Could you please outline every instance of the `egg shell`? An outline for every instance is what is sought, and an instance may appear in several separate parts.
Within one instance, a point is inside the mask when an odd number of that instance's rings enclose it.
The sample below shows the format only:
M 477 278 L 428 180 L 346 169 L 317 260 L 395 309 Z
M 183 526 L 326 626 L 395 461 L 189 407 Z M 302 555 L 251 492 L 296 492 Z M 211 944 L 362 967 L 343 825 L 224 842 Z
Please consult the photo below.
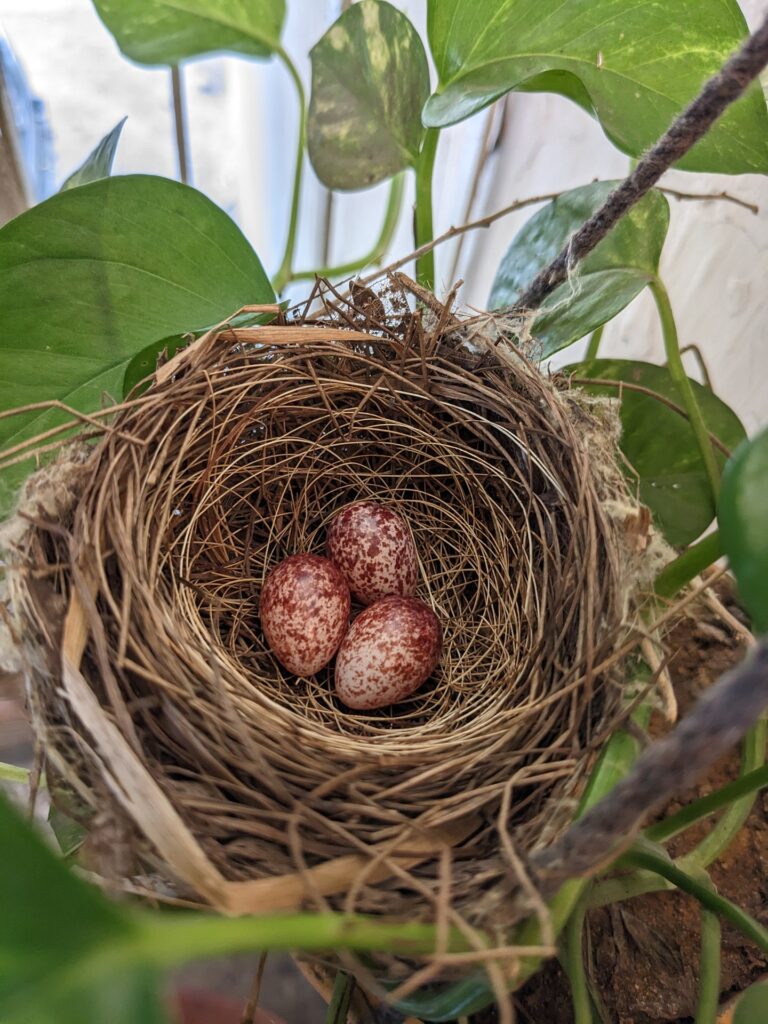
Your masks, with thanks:
M 269 648 L 285 668 L 298 676 L 312 676 L 330 662 L 337 650 L 348 628 L 351 602 L 349 588 L 338 568 L 328 559 L 312 554 L 297 554 L 284 559 L 269 572 L 261 591 L 259 608 L 262 626 Z
M 370 604 L 389 595 L 412 596 L 415 591 L 418 574 L 417 554 L 411 531 L 403 518 L 389 507 L 372 501 L 362 501 L 347 506 L 334 516 L 327 531 L 327 554 L 342 572 L 356 600 L 363 604 Z
M 442 628 L 435 614 L 423 603 L 413 598 L 389 596 L 364 609 L 353 623 L 338 652 L 335 673 L 335 691 L 340 700 L 350 708 L 370 710 L 398 703 L 411 695 L 428 679 L 439 661 L 442 650 Z

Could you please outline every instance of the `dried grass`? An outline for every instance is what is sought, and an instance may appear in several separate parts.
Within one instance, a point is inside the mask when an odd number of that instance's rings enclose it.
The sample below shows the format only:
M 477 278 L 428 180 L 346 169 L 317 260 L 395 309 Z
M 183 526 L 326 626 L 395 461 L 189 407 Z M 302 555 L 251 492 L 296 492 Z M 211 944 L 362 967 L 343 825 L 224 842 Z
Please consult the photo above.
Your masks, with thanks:
M 525 854 L 556 836 L 567 823 L 587 769 L 620 703 L 615 660 L 635 628 L 635 595 L 648 529 L 626 491 L 615 461 L 616 427 L 608 406 L 576 400 L 564 383 L 547 381 L 505 338 L 507 325 L 487 318 L 467 326 L 449 310 L 412 314 L 398 292 L 362 306 L 336 303 L 305 323 L 212 332 L 162 367 L 150 391 L 121 406 L 99 443 L 33 477 L 9 540 L 11 607 L 27 673 L 32 711 L 52 777 L 64 785 L 95 836 L 106 831 L 121 857 L 112 873 L 171 878 L 177 895 L 209 903 L 228 913 L 328 906 L 495 931 L 501 940 L 514 918 L 543 909 L 524 870 Z M 403 705 L 370 713 L 349 711 L 332 696 L 330 669 L 307 681 L 288 676 L 266 649 L 256 610 L 266 570 L 289 553 L 323 550 L 326 527 L 337 508 L 364 497 L 387 502 L 409 519 L 420 555 L 419 596 L 435 609 L 445 626 L 445 656 L 431 681 Z M 57 473 L 78 498 L 64 497 L 55 510 L 38 502 L 41 486 L 58 493 Z M 98 859 L 105 874 L 110 859 L 102 841 Z

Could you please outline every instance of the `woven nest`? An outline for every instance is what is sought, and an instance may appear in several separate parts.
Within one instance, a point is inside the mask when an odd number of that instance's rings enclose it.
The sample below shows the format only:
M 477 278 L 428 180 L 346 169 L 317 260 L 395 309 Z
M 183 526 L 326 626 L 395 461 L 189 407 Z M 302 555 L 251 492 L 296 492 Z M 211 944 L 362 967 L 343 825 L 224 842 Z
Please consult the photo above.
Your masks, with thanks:
M 90 830 L 104 871 L 232 913 L 328 906 L 429 921 L 447 900 L 455 917 L 500 932 L 528 909 L 524 854 L 554 839 L 571 817 L 586 772 L 618 713 L 621 675 L 617 652 L 634 625 L 638 551 L 635 511 L 615 464 L 616 421 L 609 406 L 579 399 L 562 379 L 547 380 L 499 334 L 499 324 L 487 318 L 466 325 L 450 314 L 411 314 L 378 300 L 375 325 L 358 308 L 303 323 L 211 332 L 161 368 L 148 391 L 119 408 L 102 438 L 71 449 L 29 482 L 11 544 L 10 604 L 27 671 L 31 708 L 50 774 Z M 266 648 L 256 609 L 267 569 L 294 552 L 323 552 L 326 527 L 337 509 L 364 497 L 386 502 L 412 526 L 421 562 L 418 596 L 436 611 L 446 630 L 443 660 L 429 682 L 402 705 L 373 712 L 349 711 L 333 697 L 331 668 L 308 681 L 287 675 Z

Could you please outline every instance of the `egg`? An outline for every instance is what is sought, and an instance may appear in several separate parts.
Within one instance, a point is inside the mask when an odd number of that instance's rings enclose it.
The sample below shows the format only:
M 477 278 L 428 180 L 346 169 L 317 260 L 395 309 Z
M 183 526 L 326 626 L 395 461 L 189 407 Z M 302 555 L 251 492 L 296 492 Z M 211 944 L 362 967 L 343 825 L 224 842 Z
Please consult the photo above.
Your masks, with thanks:
M 352 624 L 338 652 L 335 671 L 335 691 L 339 699 L 350 708 L 370 710 L 398 703 L 411 695 L 426 681 L 438 663 L 442 652 L 442 628 L 435 614 L 422 602 L 410 597 L 389 596 L 365 608 Z
M 262 628 L 270 650 L 286 669 L 299 676 L 312 676 L 329 663 L 338 649 L 348 628 L 351 602 L 349 588 L 338 568 L 328 559 L 313 554 L 297 554 L 286 558 L 273 568 L 267 576 L 261 592 L 259 606 Z
M 416 587 L 418 567 L 416 549 L 410 529 L 402 517 L 390 508 L 372 501 L 361 501 L 347 506 L 334 516 L 327 531 L 327 554 L 340 569 L 356 600 L 366 605 L 390 595 L 412 596 Z

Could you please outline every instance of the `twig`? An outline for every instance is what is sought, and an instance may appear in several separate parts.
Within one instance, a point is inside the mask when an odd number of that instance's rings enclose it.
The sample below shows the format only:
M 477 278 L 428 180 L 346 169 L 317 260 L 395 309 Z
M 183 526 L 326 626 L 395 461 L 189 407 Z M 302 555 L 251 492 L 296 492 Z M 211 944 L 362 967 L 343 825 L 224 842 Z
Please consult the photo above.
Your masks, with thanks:
M 702 353 L 698 345 L 692 343 L 680 348 L 680 354 L 681 358 L 686 352 L 691 352 L 695 359 L 702 377 L 704 385 L 711 391 L 714 391 L 707 366 Z
M 647 636 L 641 642 L 641 651 L 649 667 L 656 676 L 658 691 L 662 700 L 664 716 L 667 722 L 672 723 L 676 722 L 678 717 L 678 705 L 672 681 L 667 665 L 658 654 L 655 640 Z
M 507 96 L 500 103 L 491 105 L 487 113 L 480 145 L 477 153 L 470 187 L 465 206 L 462 222 L 469 222 L 473 212 L 481 180 L 489 158 L 498 145 L 506 120 L 505 108 Z M 447 280 L 452 281 L 456 280 L 465 235 L 461 235 L 455 250 Z M 499 116 L 501 110 L 501 126 L 493 138 L 493 130 Z
M 552 201 L 560 196 L 562 192 L 551 192 L 515 201 L 502 209 L 471 222 L 457 226 L 453 226 L 439 236 L 368 278 L 362 279 L 361 284 L 367 284 L 384 274 L 400 268 L 405 264 L 432 250 L 432 249 L 456 236 L 471 230 L 490 227 L 494 222 L 518 210 L 534 204 Z
M 268 956 L 268 952 L 263 952 L 259 958 L 256 971 L 254 975 L 248 1000 L 243 1010 L 241 1020 L 241 1024 L 254 1024 L 255 1018 L 260 996 L 264 971 Z
M 755 215 L 759 214 L 759 206 L 724 191 L 717 193 L 709 193 L 703 194 L 683 192 L 663 186 L 658 186 L 660 191 L 677 199 L 683 201 L 727 201 L 746 209 Z
M 703 592 L 702 597 L 704 601 L 716 615 L 724 621 L 738 638 L 740 642 L 744 644 L 749 648 L 754 647 L 756 643 L 755 637 L 746 626 L 742 623 L 726 608 L 712 588 Z
M 366 286 L 397 270 L 440 245 L 470 231 L 489 228 L 495 222 L 519 210 L 532 205 L 553 201 L 563 194 L 563 190 L 519 199 L 492 213 L 472 221 L 451 227 L 435 238 L 388 265 L 377 269 L 367 276 L 355 279 L 362 286 Z M 682 199 L 708 201 L 729 201 L 758 213 L 760 208 L 725 192 L 717 194 L 703 194 L 685 193 L 660 187 L 660 191 L 666 192 Z M 301 309 L 306 303 L 305 301 L 294 306 L 292 310 Z M 319 270 L 312 275 L 330 276 Z M 340 294 L 342 299 L 347 295 L 348 291 Z M 293 275 L 294 280 L 305 275 Z
M 768 641 L 762 640 L 741 664 L 721 677 L 673 732 L 647 749 L 638 759 L 631 771 L 604 799 L 589 811 L 552 846 L 533 855 L 532 863 L 547 890 L 565 878 L 592 874 L 610 860 L 637 832 L 645 818 L 677 792 L 691 785 L 716 759 L 729 750 L 758 719 L 768 704 Z
M 640 160 L 635 169 L 607 198 L 603 205 L 570 238 L 556 258 L 538 274 L 513 306 L 506 310 L 513 313 L 539 308 L 544 298 L 563 282 L 572 270 L 607 234 L 610 230 L 651 188 L 666 170 L 688 152 L 697 141 L 702 138 L 727 107 L 737 99 L 768 62 L 768 15 L 760 27 L 746 41 L 740 50 L 728 60 L 719 73 L 707 82 L 695 100 L 677 117 L 664 135 Z
M 392 273 L 429 252 L 436 247 L 463 233 L 480 228 L 487 228 L 496 221 L 518 210 L 534 204 L 545 202 L 558 198 L 561 192 L 553 192 L 518 200 L 501 209 L 472 222 L 450 228 L 442 234 L 405 255 L 385 267 L 375 270 L 368 276 L 354 279 L 359 286 L 366 286 Z M 340 303 L 349 295 L 349 287 L 345 292 L 333 292 Z M 301 302 L 292 307 L 292 312 L 304 308 L 305 302 Z

